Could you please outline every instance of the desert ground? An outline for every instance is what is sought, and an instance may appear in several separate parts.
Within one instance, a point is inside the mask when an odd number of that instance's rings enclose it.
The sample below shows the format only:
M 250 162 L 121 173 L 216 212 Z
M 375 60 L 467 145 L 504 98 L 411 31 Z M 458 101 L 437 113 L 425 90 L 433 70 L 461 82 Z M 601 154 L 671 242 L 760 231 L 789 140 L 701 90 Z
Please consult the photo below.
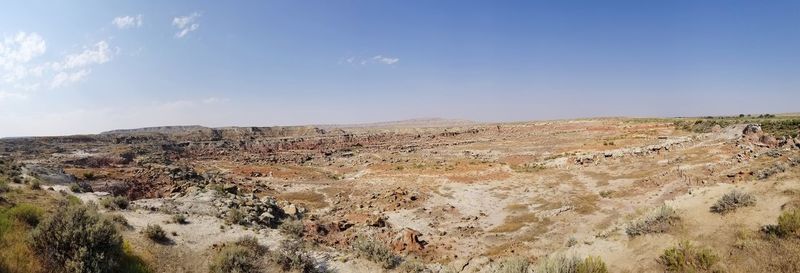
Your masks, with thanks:
M 796 236 L 776 231 L 800 203 L 800 117 L 764 116 L 647 119 L 607 118 L 505 123 L 478 123 L 440 120 L 358 126 L 240 127 L 214 128 L 184 126 L 112 131 L 95 135 L 0 139 L 0 157 L 6 186 L 0 204 L 4 211 L 26 203 L 43 207 L 43 217 L 58 210 L 59 199 L 71 199 L 73 203 L 96 204 L 101 214 L 125 219 L 118 229 L 129 254 L 141 264 L 140 272 L 208 272 L 222 250 L 244 236 L 252 236 L 267 250 L 256 257 L 262 265 L 259 272 L 607 272 L 601 271 L 551 271 L 546 264 L 590 257 L 601 262 L 608 272 L 799 272 L 800 250 Z M 311 267 L 283 266 L 268 253 L 284 251 L 288 241 L 294 241 Z M 0 259 L 8 272 L 48 271 L 33 261 L 19 266 L 8 247 Z M 734 200 L 732 209 L 719 209 L 718 201 L 733 192 L 746 195 L 748 201 Z M 693 245 L 679 262 L 668 262 L 670 248 Z M 166 239 L 153 241 L 144 230 L 156 224 L 166 232 Z M 18 241 L 21 253 L 35 252 Z M 36 229 L 35 225 L 21 228 L 23 234 Z M 114 205 L 113 198 L 126 199 L 123 205 Z M 14 240 L 6 238 L 0 242 L 12 247 Z M 699 252 L 706 258 L 691 260 Z

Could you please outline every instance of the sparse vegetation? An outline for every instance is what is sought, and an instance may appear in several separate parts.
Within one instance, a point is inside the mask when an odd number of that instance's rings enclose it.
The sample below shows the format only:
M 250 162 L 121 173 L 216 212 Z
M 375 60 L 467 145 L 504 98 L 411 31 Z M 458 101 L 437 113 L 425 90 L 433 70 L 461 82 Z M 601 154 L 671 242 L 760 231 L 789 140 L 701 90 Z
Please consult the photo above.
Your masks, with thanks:
M 553 255 L 547 257 L 540 261 L 537 267 L 536 273 L 608 273 L 606 265 L 599 257 L 591 256 L 582 259 L 576 256 Z M 527 272 L 525 271 L 502 271 L 505 272 Z
M 748 193 L 742 192 L 737 190 L 733 190 L 723 195 L 711 208 L 711 211 L 717 213 L 724 214 L 735 211 L 737 208 L 742 207 L 751 206 L 755 205 L 756 201 L 755 197 Z
M 676 246 L 666 249 L 662 255 L 658 258 L 658 262 L 665 267 L 666 272 L 723 272 L 715 266 L 719 260 L 719 257 L 710 250 L 711 249 L 696 246 L 687 241 L 683 241 Z
M 672 207 L 665 205 L 663 205 L 642 218 L 633 222 L 629 223 L 626 229 L 626 233 L 630 236 L 637 236 L 652 233 L 660 233 L 667 232 L 680 218 Z
M 70 190 L 74 193 L 79 193 L 83 192 L 81 186 L 76 183 L 74 183 L 70 185 Z
M 29 181 L 29 188 L 32 190 L 41 190 L 41 183 L 38 179 L 34 179 L 34 180 Z
M 288 220 L 290 221 L 285 221 L 279 226 L 279 230 L 284 234 L 292 238 L 302 238 L 304 234 L 304 227 L 301 221 L 297 220 Z
M 366 259 L 379 264 L 384 268 L 389 269 L 396 267 L 400 260 L 390 249 L 380 242 L 374 239 L 362 237 L 355 240 L 352 245 L 358 255 Z
M 270 252 L 269 256 L 271 261 L 279 266 L 282 270 L 306 273 L 324 273 L 328 271 L 316 261 L 304 248 L 301 240 L 290 240 L 292 239 L 282 241 L 279 247 L 274 251 Z
M 111 210 L 123 210 L 128 208 L 129 206 L 129 201 L 127 197 L 121 196 L 115 196 L 111 197 L 107 197 L 100 200 L 100 205 L 105 208 Z
M 528 273 L 532 269 L 530 262 L 526 258 L 520 257 L 512 257 L 501 261 L 497 266 L 496 270 L 493 272 L 502 273 Z
M 242 211 L 238 209 L 233 208 L 228 211 L 226 219 L 229 224 L 238 224 L 243 225 L 247 224 L 245 220 L 245 215 Z
M 784 211 L 779 217 L 777 226 L 767 227 L 768 233 L 772 233 L 781 237 L 796 236 L 800 233 L 800 208 L 795 208 L 790 210 Z
M 187 224 L 188 222 L 186 216 L 183 214 L 177 213 L 179 214 L 175 214 L 172 216 L 172 220 L 174 223 L 181 224 Z
M 261 246 L 254 237 L 243 237 L 234 243 L 223 248 L 213 259 L 210 266 L 210 273 L 230 273 L 234 272 L 247 273 L 255 273 L 264 272 L 265 268 L 265 264 L 261 258 L 267 252 L 265 247 Z
M 144 230 L 142 231 L 145 236 L 153 241 L 161 243 L 168 241 L 168 237 L 167 237 L 166 233 L 160 225 L 154 224 L 148 224 Z
M 28 204 L 19 204 L 9 209 L 9 210 L 6 212 L 9 216 L 21 222 L 26 224 L 31 227 L 36 227 L 39 223 L 43 215 L 44 211 L 40 208 L 34 205 Z
M 45 267 L 54 271 L 73 272 L 112 272 L 118 267 L 122 253 L 122 239 L 110 221 L 103 218 L 91 207 L 81 205 L 61 208 L 53 214 L 42 221 L 31 234 L 31 246 L 40 258 Z

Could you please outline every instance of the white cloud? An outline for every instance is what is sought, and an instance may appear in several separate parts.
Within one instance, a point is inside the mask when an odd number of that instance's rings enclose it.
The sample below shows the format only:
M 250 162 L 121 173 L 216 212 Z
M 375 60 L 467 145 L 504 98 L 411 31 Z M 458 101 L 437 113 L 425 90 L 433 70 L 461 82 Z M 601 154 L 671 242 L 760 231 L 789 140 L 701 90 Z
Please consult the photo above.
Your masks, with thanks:
M 176 38 L 182 38 L 190 32 L 197 30 L 200 26 L 198 22 L 196 24 L 197 18 L 201 16 L 199 13 L 195 12 L 190 15 L 186 16 L 177 17 L 173 18 L 172 25 L 179 29 L 179 30 L 175 35 Z
M 72 83 L 78 82 L 84 79 L 89 75 L 90 71 L 86 70 L 81 70 L 74 72 L 60 72 L 54 76 L 49 88 L 56 88 L 68 85 Z
M 141 14 L 135 16 L 125 16 L 117 17 L 112 20 L 112 22 L 117 28 L 122 29 L 126 29 L 136 27 L 141 27 L 143 24 L 143 18 Z
M 397 63 L 401 59 L 397 58 L 387 57 L 381 55 L 377 55 L 372 58 L 373 61 L 384 64 L 391 65 Z
M 71 54 L 66 56 L 63 62 L 59 63 L 55 63 L 52 65 L 53 69 L 58 70 L 70 69 L 75 68 L 79 68 L 94 64 L 102 64 L 111 60 L 113 53 L 110 49 L 108 43 L 104 41 L 100 41 L 91 47 L 85 48 L 83 52 L 76 54 Z
M 17 67 L 26 63 L 32 59 L 45 53 L 46 51 L 46 42 L 41 36 L 36 33 L 28 33 L 20 31 L 15 35 L 11 37 L 6 37 L 0 44 L 0 67 L 6 70 L 12 70 L 17 69 Z
M 90 73 L 90 67 L 111 61 L 115 53 L 106 41 L 101 41 L 86 47 L 80 52 L 66 55 L 59 61 L 49 61 L 43 58 L 47 50 L 45 38 L 36 33 L 29 33 L 20 31 L 16 34 L 3 39 L 0 43 L 0 100 L 15 98 L 25 98 L 30 93 L 48 87 L 52 89 L 61 87 L 84 80 Z
M 226 102 L 229 100 L 226 98 L 209 97 L 202 100 L 200 101 L 204 104 L 212 104 Z

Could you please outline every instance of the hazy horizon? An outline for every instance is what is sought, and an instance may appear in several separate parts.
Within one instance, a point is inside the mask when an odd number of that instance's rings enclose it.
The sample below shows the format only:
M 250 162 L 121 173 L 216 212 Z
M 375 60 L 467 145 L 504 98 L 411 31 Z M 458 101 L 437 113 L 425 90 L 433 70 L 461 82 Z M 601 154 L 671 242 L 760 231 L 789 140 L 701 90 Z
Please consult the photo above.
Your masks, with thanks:
M 701 116 L 798 112 L 800 63 L 800 2 L 694 1 L 645 2 L 637 1 L 478 2 L 456 1 L 349 1 L 249 1 L 243 2 L 175 1 L 153 4 L 135 1 L 108 1 L 64 2 L 28 1 L 3 4 L 0 14 L 0 137 L 87 134 L 117 129 L 194 124 L 211 127 L 234 126 L 275 126 L 372 123 L 430 117 L 496 122 L 618 116 L 645 117 Z

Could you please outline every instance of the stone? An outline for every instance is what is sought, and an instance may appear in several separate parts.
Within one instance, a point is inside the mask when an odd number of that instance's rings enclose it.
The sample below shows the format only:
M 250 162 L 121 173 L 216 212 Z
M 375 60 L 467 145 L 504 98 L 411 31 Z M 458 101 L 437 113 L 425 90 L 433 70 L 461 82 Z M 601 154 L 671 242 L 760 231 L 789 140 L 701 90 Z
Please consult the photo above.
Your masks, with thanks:
M 419 238 L 422 234 L 414 229 L 408 228 L 404 228 L 396 235 L 392 243 L 392 247 L 394 251 L 399 252 L 417 252 L 422 251 L 427 243 Z

